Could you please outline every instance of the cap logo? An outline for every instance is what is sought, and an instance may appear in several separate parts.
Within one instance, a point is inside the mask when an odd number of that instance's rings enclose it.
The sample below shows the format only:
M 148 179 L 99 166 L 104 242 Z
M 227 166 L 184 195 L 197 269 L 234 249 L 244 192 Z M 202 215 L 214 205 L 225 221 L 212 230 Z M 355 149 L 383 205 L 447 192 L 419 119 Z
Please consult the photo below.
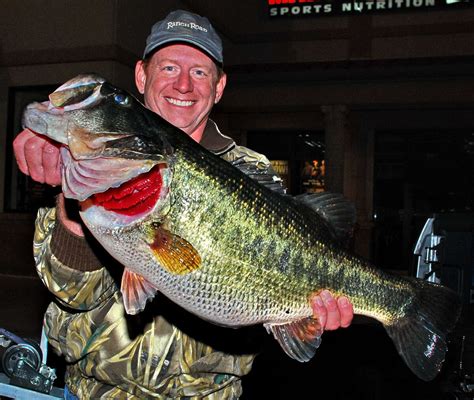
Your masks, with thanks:
M 147 57 L 154 51 L 162 46 L 171 44 L 174 42 L 188 43 L 195 46 L 213 59 L 219 65 L 223 65 L 223 57 L 222 42 L 219 36 L 206 17 L 202 17 L 196 14 L 183 10 L 176 10 L 168 14 L 166 18 L 155 23 L 152 27 L 151 32 L 147 38 L 145 49 L 143 55 L 143 60 Z
M 173 22 L 168 22 L 167 25 L 167 29 L 171 29 L 177 26 L 190 28 L 191 29 L 199 30 L 205 32 L 209 31 L 205 28 L 197 24 L 192 22 L 188 23 L 188 22 L 175 21 Z

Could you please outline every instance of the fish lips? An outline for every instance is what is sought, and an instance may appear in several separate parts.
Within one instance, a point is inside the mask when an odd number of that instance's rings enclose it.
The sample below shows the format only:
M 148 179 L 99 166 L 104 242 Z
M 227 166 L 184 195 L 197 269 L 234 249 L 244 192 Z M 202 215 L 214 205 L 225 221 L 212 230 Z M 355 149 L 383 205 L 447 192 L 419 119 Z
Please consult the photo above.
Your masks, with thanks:
M 62 189 L 66 197 L 82 201 L 97 193 L 104 192 L 112 188 L 116 188 L 141 174 L 148 173 L 156 164 L 167 164 L 173 152 L 170 146 L 164 142 L 159 144 L 164 148 L 159 148 L 151 142 L 134 133 L 103 133 L 91 132 L 84 128 L 77 125 L 66 116 L 65 109 L 52 106 L 49 101 L 41 103 L 33 103 L 27 106 L 23 115 L 23 126 L 39 134 L 44 135 L 55 141 L 64 145 L 61 149 L 62 167 Z
M 38 134 L 44 135 L 57 142 L 68 146 L 75 159 L 90 159 L 100 157 L 117 157 L 146 160 L 152 160 L 156 162 L 162 162 L 165 157 L 170 156 L 173 152 L 171 148 L 167 143 L 163 142 L 158 146 L 151 141 L 134 132 L 93 132 L 76 124 L 72 119 L 67 117 L 66 109 L 52 106 L 50 101 L 40 103 L 36 102 L 28 105 L 23 113 L 22 126 Z
M 63 117 L 64 115 L 64 109 L 52 107 L 49 101 L 41 103 L 37 102 L 29 104 L 25 109 L 22 120 L 22 126 L 36 133 L 44 135 L 62 144 L 68 144 L 66 121 Z

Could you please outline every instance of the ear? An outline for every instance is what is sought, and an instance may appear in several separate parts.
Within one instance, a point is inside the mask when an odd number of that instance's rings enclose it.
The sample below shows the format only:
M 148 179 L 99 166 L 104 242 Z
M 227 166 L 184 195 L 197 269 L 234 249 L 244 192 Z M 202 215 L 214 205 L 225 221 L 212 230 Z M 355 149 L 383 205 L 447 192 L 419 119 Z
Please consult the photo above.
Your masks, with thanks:
M 146 81 L 146 66 L 143 60 L 139 60 L 136 64 L 135 69 L 135 83 L 138 90 L 141 94 L 144 94 Z
M 216 85 L 216 95 L 214 103 L 217 104 L 220 100 L 223 94 L 226 84 L 227 77 L 225 73 L 223 73 Z

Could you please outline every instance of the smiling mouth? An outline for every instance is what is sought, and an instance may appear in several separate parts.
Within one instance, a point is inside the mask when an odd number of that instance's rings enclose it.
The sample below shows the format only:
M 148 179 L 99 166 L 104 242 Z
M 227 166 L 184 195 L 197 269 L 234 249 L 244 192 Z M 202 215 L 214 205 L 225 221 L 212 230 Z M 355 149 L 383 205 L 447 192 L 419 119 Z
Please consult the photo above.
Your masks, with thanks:
M 196 101 L 188 100 L 181 100 L 169 97 L 165 97 L 165 99 L 171 104 L 180 107 L 189 107 L 196 103 Z

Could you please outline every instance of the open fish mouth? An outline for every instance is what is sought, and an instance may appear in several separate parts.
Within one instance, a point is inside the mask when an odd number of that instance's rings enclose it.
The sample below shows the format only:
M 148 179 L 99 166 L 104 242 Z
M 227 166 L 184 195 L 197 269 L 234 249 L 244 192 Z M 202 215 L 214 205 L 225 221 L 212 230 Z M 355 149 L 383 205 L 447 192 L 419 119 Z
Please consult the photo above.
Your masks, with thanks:
M 137 224 L 151 216 L 157 217 L 166 211 L 169 200 L 169 188 L 171 180 L 171 170 L 167 163 L 161 163 L 156 165 L 148 171 L 140 174 L 131 179 L 126 181 L 115 187 L 110 187 L 104 191 L 93 193 L 83 201 L 80 201 L 81 213 L 89 219 L 102 226 L 107 230 L 115 231 L 113 230 L 132 229 Z
M 67 147 L 61 147 L 61 156 L 63 165 L 62 170 L 62 189 L 65 196 L 82 202 L 97 194 L 103 193 L 117 189 L 116 198 L 121 197 L 134 191 L 128 191 L 124 190 L 122 194 L 119 194 L 120 190 L 119 188 L 131 181 L 136 179 L 138 191 L 142 187 L 137 182 L 141 180 L 147 181 L 147 177 L 137 178 L 148 173 L 155 167 L 161 165 L 167 165 L 165 161 L 143 160 L 124 158 L 100 157 L 91 160 L 85 159 L 79 160 L 74 158 Z
M 149 171 L 141 174 L 115 188 L 110 188 L 104 192 L 93 194 L 88 200 L 88 204 L 104 208 L 107 211 L 128 216 L 140 216 L 152 211 L 158 202 L 163 193 L 164 183 L 163 174 L 166 174 L 166 164 L 158 164 Z
M 140 134 L 143 125 L 127 125 L 127 129 L 117 129 L 115 119 L 124 109 L 133 115 L 131 105 L 133 101 L 130 95 L 106 83 L 104 79 L 95 75 L 80 75 L 64 84 L 49 95 L 49 101 L 29 104 L 23 115 L 23 125 L 36 133 L 44 135 L 61 144 L 62 176 L 62 189 L 65 196 L 77 200 L 85 205 L 97 205 L 108 211 L 123 215 L 139 215 L 147 212 L 155 206 L 160 195 L 164 195 L 163 175 L 170 176 L 167 172 L 168 156 L 173 151 L 166 145 L 155 147 L 156 143 L 149 140 L 149 136 Z

